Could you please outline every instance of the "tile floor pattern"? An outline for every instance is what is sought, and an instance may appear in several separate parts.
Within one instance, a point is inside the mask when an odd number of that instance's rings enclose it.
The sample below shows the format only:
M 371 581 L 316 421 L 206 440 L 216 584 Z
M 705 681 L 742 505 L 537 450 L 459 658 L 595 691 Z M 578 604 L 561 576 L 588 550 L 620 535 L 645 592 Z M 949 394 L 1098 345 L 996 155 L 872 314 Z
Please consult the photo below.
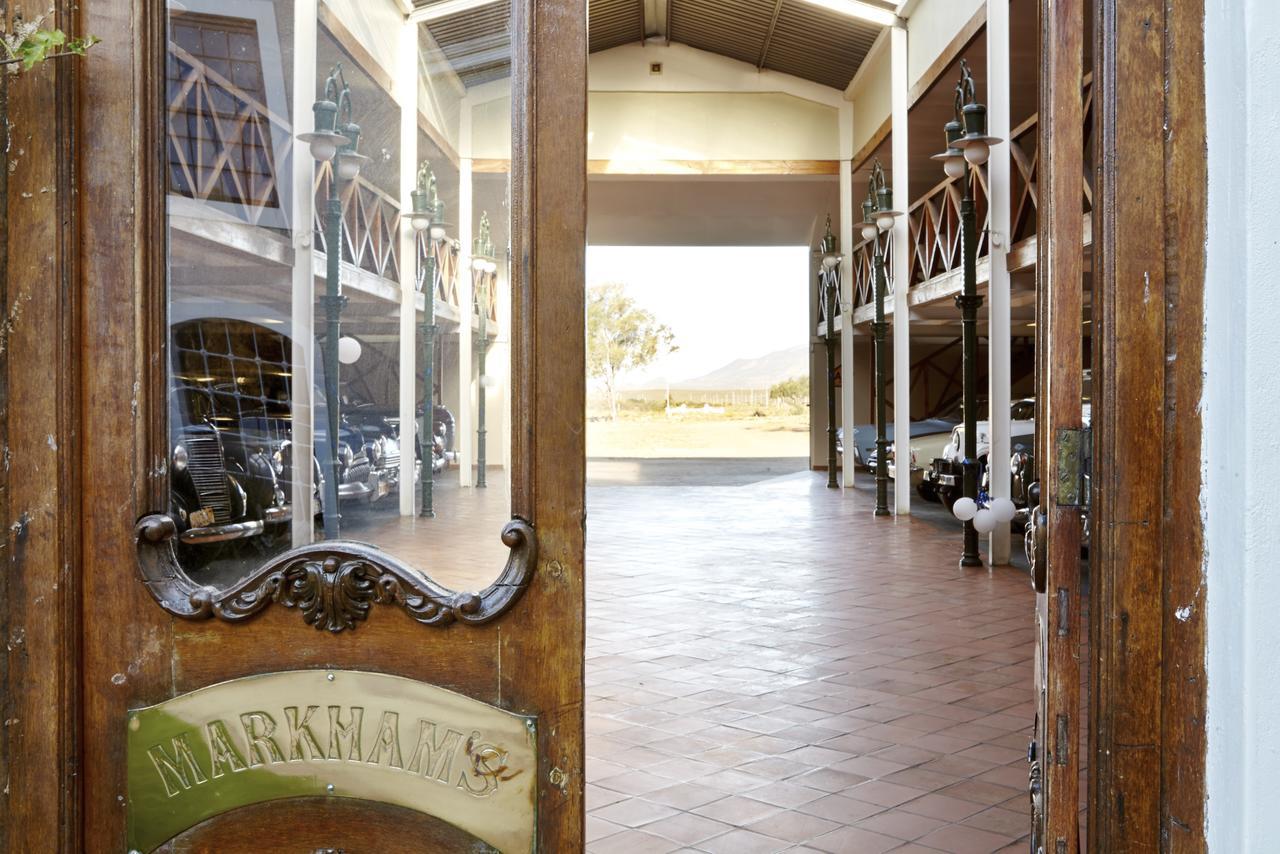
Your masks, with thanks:
M 1033 595 L 1022 570 L 958 571 L 956 536 L 920 520 L 873 519 L 869 493 L 829 491 L 821 474 L 802 473 L 742 487 L 594 487 L 589 490 L 586 687 L 588 852 L 672 852 L 975 852 L 1024 851 L 1028 824 L 1026 747 L 1032 720 Z

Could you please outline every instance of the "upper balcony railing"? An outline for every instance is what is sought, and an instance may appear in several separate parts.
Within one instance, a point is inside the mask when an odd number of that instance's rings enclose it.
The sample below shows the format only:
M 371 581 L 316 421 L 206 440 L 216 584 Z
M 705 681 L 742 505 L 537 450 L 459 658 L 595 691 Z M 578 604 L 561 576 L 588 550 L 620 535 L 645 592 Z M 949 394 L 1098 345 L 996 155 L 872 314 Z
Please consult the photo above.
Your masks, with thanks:
M 218 206 L 221 211 L 248 224 L 288 229 L 288 217 L 278 167 L 277 146 L 287 146 L 292 138 L 288 120 L 272 113 L 268 107 L 174 43 L 169 43 L 167 100 L 168 192 Z
M 487 295 L 483 309 L 484 315 L 487 319 L 489 334 L 496 334 L 497 314 L 497 273 L 484 273 L 473 270 L 473 314 L 478 317 L 482 316 L 482 309 L 479 296 L 482 291 Z
M 344 226 L 341 244 L 342 260 L 375 275 L 394 281 L 400 278 L 399 242 L 400 212 L 397 200 L 361 177 L 340 186 L 339 195 Z M 315 175 L 313 221 L 317 247 L 324 252 L 328 251 L 323 228 L 323 219 L 332 180 L 332 163 L 327 161 L 318 165 Z
M 908 261 L 908 287 L 914 287 L 960 268 L 963 262 L 960 227 L 960 210 L 963 188 L 959 178 L 944 180 L 911 205 L 907 212 L 911 254 Z M 1011 215 L 1010 244 L 1013 249 L 1037 233 L 1038 183 L 1038 115 L 1033 115 L 1010 133 L 1011 175 Z M 874 302 L 874 280 L 872 242 L 864 240 L 855 246 L 852 255 L 854 308 Z M 968 170 L 978 223 L 977 254 L 980 259 L 989 254 L 989 235 L 988 172 L 983 168 Z M 1093 87 L 1090 74 L 1084 81 L 1084 120 L 1082 129 L 1085 154 L 1084 184 L 1082 188 L 1082 213 L 1086 215 L 1092 211 L 1092 182 Z M 893 292 L 891 253 L 894 249 L 890 235 L 881 235 L 879 239 L 886 257 L 887 295 Z

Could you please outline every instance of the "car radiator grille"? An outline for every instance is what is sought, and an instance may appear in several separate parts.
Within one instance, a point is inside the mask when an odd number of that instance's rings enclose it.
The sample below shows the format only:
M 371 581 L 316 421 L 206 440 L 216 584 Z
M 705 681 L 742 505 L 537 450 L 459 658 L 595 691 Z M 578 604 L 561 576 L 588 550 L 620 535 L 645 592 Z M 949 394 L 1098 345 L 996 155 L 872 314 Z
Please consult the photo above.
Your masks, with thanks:
M 392 442 L 387 442 L 385 446 L 388 449 L 383 459 L 383 467 L 387 470 L 398 470 L 400 465 L 401 455 L 396 443 Z
M 189 436 L 183 440 L 189 456 L 188 468 L 203 509 L 212 509 L 217 523 L 228 523 L 231 519 L 231 506 L 224 460 L 219 442 L 215 436 Z

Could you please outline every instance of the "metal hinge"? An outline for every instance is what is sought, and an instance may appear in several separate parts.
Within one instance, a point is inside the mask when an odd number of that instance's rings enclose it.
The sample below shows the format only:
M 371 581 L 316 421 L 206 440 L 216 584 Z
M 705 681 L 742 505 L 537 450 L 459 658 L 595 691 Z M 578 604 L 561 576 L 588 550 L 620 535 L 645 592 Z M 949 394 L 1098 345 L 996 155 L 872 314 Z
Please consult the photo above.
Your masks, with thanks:
M 1088 428 L 1078 429 L 1059 429 L 1056 433 L 1055 451 L 1056 463 L 1056 487 L 1054 497 L 1055 505 L 1061 507 L 1082 507 L 1088 503 L 1091 454 L 1091 434 Z

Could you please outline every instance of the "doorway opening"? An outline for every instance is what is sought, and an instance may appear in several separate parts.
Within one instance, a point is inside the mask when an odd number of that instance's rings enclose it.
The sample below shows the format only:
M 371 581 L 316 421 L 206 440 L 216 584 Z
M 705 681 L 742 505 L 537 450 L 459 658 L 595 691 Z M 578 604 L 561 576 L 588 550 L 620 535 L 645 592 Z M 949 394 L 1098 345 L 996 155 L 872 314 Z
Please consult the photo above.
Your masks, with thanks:
M 590 482 L 599 485 L 724 485 L 748 483 L 808 470 L 809 432 L 810 347 L 806 330 L 806 299 L 810 250 L 802 246 L 591 246 L 587 254 L 588 394 L 587 447 Z

